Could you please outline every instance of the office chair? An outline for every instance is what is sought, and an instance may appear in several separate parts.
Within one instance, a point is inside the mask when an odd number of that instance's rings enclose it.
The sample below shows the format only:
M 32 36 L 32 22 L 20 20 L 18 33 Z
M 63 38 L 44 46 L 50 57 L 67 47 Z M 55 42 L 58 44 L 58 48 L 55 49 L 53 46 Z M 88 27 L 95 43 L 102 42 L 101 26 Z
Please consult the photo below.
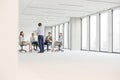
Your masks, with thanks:
M 65 50 L 61 49 L 62 43 L 58 45 L 58 49 L 54 51 L 58 51 L 65 52 L 63 51 Z
M 46 45 L 45 43 L 43 44 L 47 46 L 47 49 L 44 49 L 48 51 L 52 49 L 48 49 L 50 48 L 48 47 L 52 45 L 52 42 L 48 42 Z
M 18 51 L 23 52 L 21 51 L 28 52 L 24 49 L 23 48 L 24 45 L 20 45 L 21 49 Z
M 35 45 L 32 44 L 33 48 L 32 50 L 37 51 L 39 49 L 36 48 L 35 50 Z

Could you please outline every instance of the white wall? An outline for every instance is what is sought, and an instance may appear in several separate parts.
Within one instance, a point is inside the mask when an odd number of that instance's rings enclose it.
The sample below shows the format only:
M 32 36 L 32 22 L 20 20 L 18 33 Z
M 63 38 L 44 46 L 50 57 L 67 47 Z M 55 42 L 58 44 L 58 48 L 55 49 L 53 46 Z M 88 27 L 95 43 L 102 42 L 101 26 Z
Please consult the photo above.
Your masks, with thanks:
M 45 36 L 49 35 L 48 34 L 48 32 L 51 32 L 52 34 L 52 28 L 50 27 L 45 27 Z
M 20 20 L 19 23 L 19 32 L 22 31 L 24 31 L 24 34 L 25 38 L 24 36 L 25 40 L 29 41 L 30 39 L 31 33 L 36 30 L 37 30 L 38 25 L 39 21 L 35 20 Z M 44 27 L 44 24 L 43 25 Z
M 18 30 L 17 32 L 18 28 L 17 30 L 18 22 L 18 0 L 0 0 L 0 29 L 1 27 L 0 32 L 1 39 L 0 42 L 1 47 L 0 45 L 0 80 L 16 80 L 17 74 L 17 49 L 16 44 L 17 46 L 17 34 Z
M 70 43 L 72 44 L 70 44 L 71 48 L 69 49 L 74 50 L 80 50 L 81 46 L 80 47 L 81 41 L 80 42 L 81 34 L 81 23 L 79 22 L 81 22 L 80 18 L 72 18 L 74 17 L 70 18 L 70 26 L 71 30 L 70 28 L 71 31 L 70 36 L 71 34 L 70 38 L 71 36 L 70 40 L 71 39 Z

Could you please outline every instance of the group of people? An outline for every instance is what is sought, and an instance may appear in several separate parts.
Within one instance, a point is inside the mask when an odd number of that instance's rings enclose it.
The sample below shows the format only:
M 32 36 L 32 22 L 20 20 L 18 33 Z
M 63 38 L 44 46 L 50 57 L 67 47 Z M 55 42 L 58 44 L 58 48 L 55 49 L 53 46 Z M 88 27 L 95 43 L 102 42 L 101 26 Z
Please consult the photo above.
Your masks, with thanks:
M 33 49 L 37 51 L 38 49 L 37 47 L 39 47 L 39 51 L 38 53 L 44 53 L 45 49 L 44 51 L 44 45 L 47 45 L 47 52 L 49 49 L 50 51 L 49 46 L 52 45 L 52 47 L 51 51 L 54 52 L 55 50 L 55 46 L 59 46 L 62 45 L 63 38 L 62 33 L 59 33 L 59 37 L 57 41 L 53 42 L 52 36 L 50 31 L 49 33 L 48 31 L 48 34 L 45 39 L 45 42 L 44 39 L 44 26 L 43 28 L 42 23 L 38 23 L 38 27 L 36 31 L 36 34 L 38 38 L 38 40 L 35 39 L 34 32 L 32 33 L 30 39 L 30 43 L 29 41 L 25 41 L 24 38 L 24 32 L 22 31 L 20 32 L 19 37 L 19 45 L 27 46 L 28 44 L 30 53 L 32 50 L 32 46 L 35 48 Z

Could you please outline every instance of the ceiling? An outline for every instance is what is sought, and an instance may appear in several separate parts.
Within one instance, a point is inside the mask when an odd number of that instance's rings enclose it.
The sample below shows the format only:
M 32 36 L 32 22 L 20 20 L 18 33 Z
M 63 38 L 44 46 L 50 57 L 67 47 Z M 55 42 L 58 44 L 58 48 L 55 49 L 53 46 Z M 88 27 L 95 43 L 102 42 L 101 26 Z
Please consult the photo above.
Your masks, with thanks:
M 95 13 L 99 11 L 105 10 L 110 8 L 120 6 L 120 0 L 19 0 L 19 17 L 20 21 L 39 21 L 45 24 L 45 26 L 51 26 L 57 24 L 62 23 L 69 20 L 70 17 L 80 17 L 85 16 L 90 14 Z

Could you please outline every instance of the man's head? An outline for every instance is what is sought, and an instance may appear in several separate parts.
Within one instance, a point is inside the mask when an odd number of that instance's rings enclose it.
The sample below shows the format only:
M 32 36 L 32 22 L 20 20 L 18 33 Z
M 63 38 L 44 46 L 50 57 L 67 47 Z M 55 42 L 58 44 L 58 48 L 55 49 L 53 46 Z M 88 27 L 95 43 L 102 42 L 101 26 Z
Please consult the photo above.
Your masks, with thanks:
M 62 33 L 59 33 L 59 36 L 62 36 Z
M 48 32 L 49 37 L 51 34 L 51 32 Z
M 41 25 L 42 27 L 42 23 L 38 23 L 39 28 Z

